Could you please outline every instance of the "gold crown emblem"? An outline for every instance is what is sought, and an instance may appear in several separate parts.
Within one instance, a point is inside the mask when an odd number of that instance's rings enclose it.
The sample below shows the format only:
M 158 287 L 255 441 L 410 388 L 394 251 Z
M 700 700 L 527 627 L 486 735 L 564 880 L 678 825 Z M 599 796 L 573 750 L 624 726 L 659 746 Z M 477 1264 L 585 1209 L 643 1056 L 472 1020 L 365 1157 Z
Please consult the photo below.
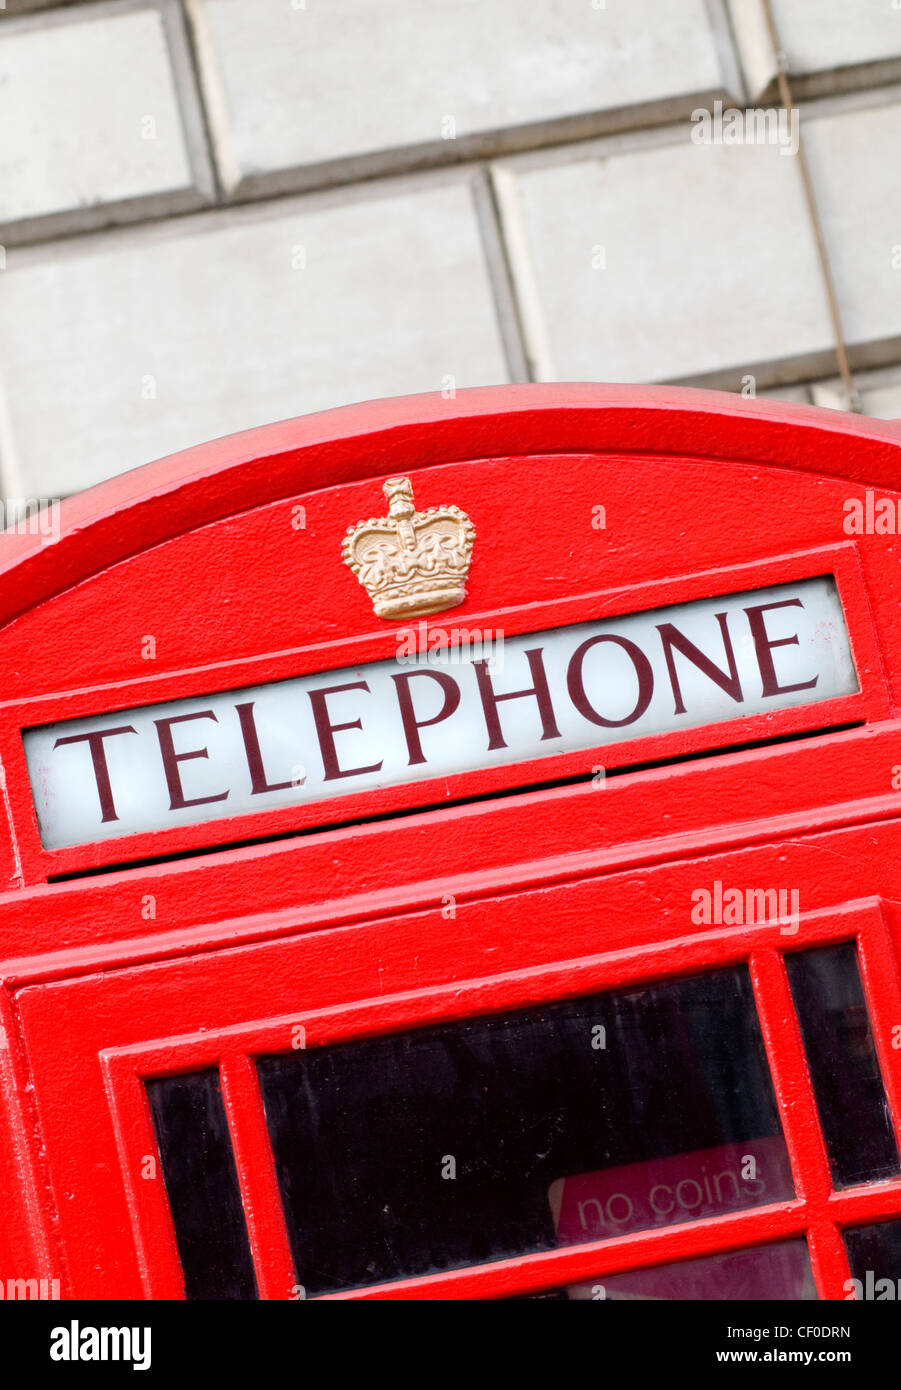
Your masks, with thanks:
M 382 486 L 389 503 L 389 515 L 361 522 L 348 530 L 343 547 L 344 559 L 371 596 L 376 614 L 381 618 L 396 619 L 437 612 L 462 603 L 466 594 L 465 585 L 475 537 L 474 527 L 468 516 L 456 506 L 435 507 L 423 512 L 415 511 L 411 479 L 404 477 L 391 477 Z

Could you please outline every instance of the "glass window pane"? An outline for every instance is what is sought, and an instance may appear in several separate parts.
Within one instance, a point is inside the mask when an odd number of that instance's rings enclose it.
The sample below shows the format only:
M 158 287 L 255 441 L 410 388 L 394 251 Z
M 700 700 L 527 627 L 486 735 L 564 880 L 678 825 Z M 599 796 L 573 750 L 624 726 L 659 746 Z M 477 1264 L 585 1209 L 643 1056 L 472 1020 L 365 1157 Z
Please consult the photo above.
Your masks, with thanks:
M 789 980 L 800 1025 L 835 1187 L 889 1178 L 899 1173 L 899 1158 L 864 994 L 855 943 L 851 942 L 786 955 Z
M 853 1291 L 858 1300 L 895 1301 L 901 1299 L 901 1220 L 896 1219 L 847 1230 L 843 1233 L 853 1279 L 859 1282 Z M 850 1298 L 852 1289 L 847 1289 Z
M 682 979 L 261 1059 L 259 1074 L 298 1279 L 309 1295 L 433 1272 L 791 1198 L 792 1182 L 746 966 Z
M 595 1301 L 700 1300 L 708 1301 L 751 1300 L 814 1301 L 817 1297 L 806 1241 L 795 1240 L 601 1277 L 595 1280 L 523 1297 L 528 1298 L 564 1298 Z
M 150 1080 L 147 1088 L 188 1300 L 251 1300 L 258 1296 L 235 1166 L 217 1068 Z

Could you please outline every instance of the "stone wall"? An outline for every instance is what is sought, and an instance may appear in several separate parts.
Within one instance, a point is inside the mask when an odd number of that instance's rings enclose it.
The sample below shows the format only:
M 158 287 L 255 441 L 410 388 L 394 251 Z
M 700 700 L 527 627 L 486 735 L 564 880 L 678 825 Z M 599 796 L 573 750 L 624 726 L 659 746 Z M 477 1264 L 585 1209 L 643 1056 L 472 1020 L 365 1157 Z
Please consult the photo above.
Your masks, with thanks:
M 823 275 L 788 121 L 779 124 L 776 63 L 760 0 L 105 0 L 95 3 L 0 0 L 0 491 L 9 496 L 62 496 L 171 451 L 261 423 L 372 397 L 525 380 L 674 381 L 844 406 Z M 901 0 L 773 0 L 851 361 L 865 412 L 901 418 Z

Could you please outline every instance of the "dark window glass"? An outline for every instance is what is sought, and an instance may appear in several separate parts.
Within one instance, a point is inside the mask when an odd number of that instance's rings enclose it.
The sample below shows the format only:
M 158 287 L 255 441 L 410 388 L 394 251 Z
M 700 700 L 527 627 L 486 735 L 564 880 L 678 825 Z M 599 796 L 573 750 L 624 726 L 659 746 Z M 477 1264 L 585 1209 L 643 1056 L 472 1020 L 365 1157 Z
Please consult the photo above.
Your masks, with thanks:
M 217 1068 L 150 1080 L 147 1089 L 185 1283 L 187 1300 L 250 1300 L 258 1296 L 235 1166 Z
M 797 1011 L 835 1187 L 888 1178 L 899 1173 L 899 1160 L 858 965 L 856 945 L 851 942 L 787 955 L 786 962 L 791 989 Z
M 657 1300 L 702 1300 L 706 1301 L 753 1300 L 811 1301 L 818 1298 L 805 1240 L 795 1240 L 601 1277 L 595 1280 L 523 1297 L 615 1301 Z
M 298 1278 L 310 1295 L 453 1268 L 758 1205 L 794 1195 L 746 967 L 262 1059 L 259 1074 Z
M 854 1291 L 858 1300 L 895 1301 L 901 1299 L 901 1220 L 898 1219 L 846 1230 L 843 1234 L 848 1253 L 852 1276 L 861 1286 Z

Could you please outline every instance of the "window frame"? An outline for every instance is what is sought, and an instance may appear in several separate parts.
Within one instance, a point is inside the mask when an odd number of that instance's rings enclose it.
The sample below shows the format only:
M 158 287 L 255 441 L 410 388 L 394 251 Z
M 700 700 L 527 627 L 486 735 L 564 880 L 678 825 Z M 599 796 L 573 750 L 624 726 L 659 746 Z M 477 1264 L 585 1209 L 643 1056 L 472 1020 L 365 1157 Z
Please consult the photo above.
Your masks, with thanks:
M 851 1274 L 841 1229 L 901 1215 L 901 1178 L 834 1190 L 784 958 L 788 952 L 854 940 L 896 1140 L 901 1150 L 901 1053 L 890 1046 L 892 1028 L 901 1018 L 901 985 L 890 931 L 878 899 L 866 899 L 802 917 L 797 933 L 788 936 L 772 923 L 702 932 L 697 935 L 318 1009 L 304 1010 L 222 1028 L 100 1051 L 146 1298 L 183 1299 L 184 1289 L 174 1232 L 163 1183 L 140 1180 L 142 1159 L 158 1152 L 144 1082 L 149 1078 L 218 1065 L 260 1299 L 303 1298 L 293 1266 L 255 1066 L 257 1056 L 292 1050 L 293 1030 L 301 1027 L 306 1048 L 426 1025 L 747 963 L 796 1192 L 796 1199 L 733 1214 L 325 1295 L 314 1299 L 492 1299 L 530 1293 L 639 1268 L 806 1236 L 819 1298 L 842 1299 Z

